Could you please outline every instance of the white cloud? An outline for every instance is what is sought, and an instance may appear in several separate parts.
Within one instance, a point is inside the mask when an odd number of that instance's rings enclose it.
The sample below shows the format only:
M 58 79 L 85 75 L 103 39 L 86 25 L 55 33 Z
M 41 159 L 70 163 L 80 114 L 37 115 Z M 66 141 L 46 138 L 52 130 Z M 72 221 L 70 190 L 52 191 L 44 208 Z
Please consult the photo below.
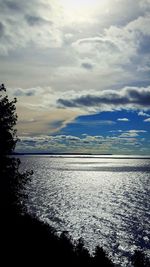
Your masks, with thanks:
M 143 130 L 131 130 L 125 132 L 118 136 L 95 136 L 85 134 L 80 137 L 68 135 L 62 135 L 50 136 L 46 135 L 32 136 L 19 136 L 21 141 L 17 145 L 17 151 L 39 152 L 72 153 L 115 153 L 123 153 L 124 149 L 128 152 L 131 150 L 132 153 L 137 153 L 136 148 L 139 149 L 142 145 L 144 141 L 144 138 L 140 138 L 138 134 L 146 132 Z
M 148 118 L 143 121 L 145 122 L 150 122 L 150 118 Z
M 149 114 L 142 111 L 138 112 L 138 115 L 141 116 L 150 117 L 150 115 Z
M 132 138 L 137 137 L 141 134 L 148 132 L 144 130 L 130 130 L 128 131 L 122 131 L 121 135 L 119 135 L 119 137 L 124 138 Z
M 144 130 L 129 130 L 130 133 L 146 133 L 148 131 Z
M 121 134 L 120 137 L 121 138 L 134 138 L 140 136 L 136 133 L 129 132 L 125 132 Z
M 130 120 L 127 118 L 118 118 L 117 121 L 129 122 L 128 121 Z
M 101 65 L 117 64 L 120 65 L 121 63 L 126 64 L 131 62 L 132 57 L 137 55 L 143 35 L 150 35 L 149 25 L 150 23 L 150 15 L 146 14 L 145 16 L 140 16 L 136 19 L 130 22 L 126 25 L 122 27 L 114 26 L 114 25 L 109 27 L 104 30 L 104 33 L 97 36 L 79 39 L 71 45 L 77 50 L 80 55 L 85 56 L 92 57 L 98 63 L 100 59 Z

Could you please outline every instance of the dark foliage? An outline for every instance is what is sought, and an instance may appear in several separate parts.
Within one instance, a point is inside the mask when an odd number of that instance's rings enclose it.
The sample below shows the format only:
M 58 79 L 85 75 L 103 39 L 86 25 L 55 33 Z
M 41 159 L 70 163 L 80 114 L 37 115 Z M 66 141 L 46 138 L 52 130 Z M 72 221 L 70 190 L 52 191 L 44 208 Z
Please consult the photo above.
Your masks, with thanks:
M 14 150 L 16 142 L 17 142 L 16 129 L 15 131 L 14 127 L 16 124 L 17 118 L 17 114 L 15 113 L 16 109 L 15 105 L 16 101 L 16 98 L 13 99 L 15 100 L 9 101 L 8 96 L 3 93 L 7 91 L 6 90 L 4 86 L 4 84 L 3 83 L 0 87 L 0 156 L 3 157 L 9 154 Z
M 19 171 L 20 160 L 11 156 L 11 155 L 14 150 L 16 143 L 18 139 L 14 127 L 16 125 L 17 117 L 15 104 L 17 100 L 15 99 L 10 102 L 5 92 L 7 92 L 3 83 L 0 87 L 0 198 L 1 196 L 0 203 L 1 213 L 4 217 L 12 216 L 14 212 L 14 209 L 18 209 L 21 208 L 20 202 L 23 192 L 24 186 L 28 179 L 31 172 L 27 172 L 22 175 Z
M 106 253 L 101 247 L 97 246 L 95 250 L 94 262 L 95 266 L 108 266 L 113 267 L 114 265 L 110 259 L 108 258 Z M 99 264 L 100 263 L 102 264 Z
M 150 267 L 150 262 L 148 258 L 146 257 L 142 251 L 138 251 L 139 250 L 135 251 L 135 252 L 132 258 L 132 263 L 134 267 Z
M 4 249 L 3 258 L 4 266 L 9 266 L 10 262 L 12 266 L 23 266 L 19 264 L 25 265 L 42 266 L 78 266 L 89 266 L 110 267 L 114 266 L 111 262 L 106 256 L 100 254 L 97 262 L 97 258 L 90 256 L 89 252 L 84 246 L 83 241 L 80 239 L 77 243 L 72 242 L 70 238 L 67 233 L 62 233 L 59 237 L 53 228 L 37 219 L 27 215 L 21 216 L 17 214 L 13 221 L 7 223 L 3 229 L 2 233 L 4 242 L 3 243 L 3 251 Z

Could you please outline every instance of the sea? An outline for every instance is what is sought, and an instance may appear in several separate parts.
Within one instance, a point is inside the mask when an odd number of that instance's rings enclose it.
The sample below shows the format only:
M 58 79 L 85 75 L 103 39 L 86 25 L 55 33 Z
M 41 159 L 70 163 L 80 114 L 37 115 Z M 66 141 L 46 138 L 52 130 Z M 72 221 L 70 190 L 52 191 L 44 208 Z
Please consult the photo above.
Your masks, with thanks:
M 39 219 L 46 222 L 55 228 L 59 234 L 63 231 L 67 231 L 71 238 L 75 241 L 82 237 L 85 245 L 91 253 L 94 253 L 94 248 L 98 245 L 104 248 L 116 265 L 125 267 L 130 266 L 130 259 L 136 249 L 141 250 L 150 258 L 150 167 L 150 157 L 133 156 L 89 155 L 25 155 L 20 157 L 21 161 L 21 170 L 33 170 L 34 173 L 26 185 L 26 192 L 28 196 L 26 204 L 29 213 L 36 215 Z

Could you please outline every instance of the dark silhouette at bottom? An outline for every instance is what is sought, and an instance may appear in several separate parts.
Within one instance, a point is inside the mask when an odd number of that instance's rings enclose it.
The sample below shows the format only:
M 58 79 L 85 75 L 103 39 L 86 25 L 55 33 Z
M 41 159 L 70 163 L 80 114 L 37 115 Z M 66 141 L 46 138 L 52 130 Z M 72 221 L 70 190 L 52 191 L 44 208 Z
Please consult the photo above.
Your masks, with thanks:
M 32 264 L 34 266 L 38 265 L 41 266 L 92 266 L 113 267 L 114 265 L 112 262 L 107 256 L 103 249 L 98 247 L 96 249 L 95 256 L 91 256 L 88 251 L 84 246 L 83 240 L 79 239 L 77 243 L 73 243 L 67 232 L 63 232 L 58 238 L 58 236 L 53 228 L 48 225 L 29 215 L 17 215 L 12 218 L 7 217 L 7 222 L 5 219 L 5 225 L 1 226 L 1 247 L 3 264 L 0 266 L 17 266 L 28 265 Z
M 73 242 L 67 232 L 63 232 L 59 237 L 55 230 L 47 224 L 42 222 L 35 218 L 29 215 L 21 215 L 17 214 L 12 217 L 12 213 L 10 219 L 10 216 L 5 217 L 4 224 L 1 224 L 1 229 L 0 233 L 1 237 L 1 266 L 31 266 L 43 266 L 41 267 L 50 266 L 85 266 L 114 267 L 115 265 L 102 248 L 98 246 L 96 247 L 95 252 L 92 257 L 85 247 L 82 238 L 75 242 Z M 143 252 L 135 251 L 135 252 L 131 259 L 132 266 L 137 267 L 150 267 L 150 262 L 145 256 Z

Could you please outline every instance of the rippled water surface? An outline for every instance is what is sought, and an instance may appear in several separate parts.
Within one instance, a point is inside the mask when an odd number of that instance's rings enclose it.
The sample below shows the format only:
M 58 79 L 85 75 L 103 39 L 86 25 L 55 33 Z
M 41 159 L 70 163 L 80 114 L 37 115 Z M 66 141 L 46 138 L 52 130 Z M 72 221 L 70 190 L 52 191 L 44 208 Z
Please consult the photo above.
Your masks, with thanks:
M 128 258 L 136 248 L 142 248 L 147 253 L 149 253 L 150 235 L 150 228 L 149 224 L 150 218 L 149 190 L 150 170 L 150 159 L 130 158 L 100 157 L 72 157 L 29 156 L 21 157 L 22 169 L 33 169 L 34 173 L 31 181 L 27 186 L 27 190 L 29 197 L 27 204 L 28 208 L 31 213 L 36 213 L 42 220 L 46 220 L 49 224 L 55 227 L 58 231 L 67 230 L 75 240 L 81 236 L 84 238 L 86 246 L 92 251 L 97 244 L 105 248 L 108 252 L 119 265 L 128 266 Z

